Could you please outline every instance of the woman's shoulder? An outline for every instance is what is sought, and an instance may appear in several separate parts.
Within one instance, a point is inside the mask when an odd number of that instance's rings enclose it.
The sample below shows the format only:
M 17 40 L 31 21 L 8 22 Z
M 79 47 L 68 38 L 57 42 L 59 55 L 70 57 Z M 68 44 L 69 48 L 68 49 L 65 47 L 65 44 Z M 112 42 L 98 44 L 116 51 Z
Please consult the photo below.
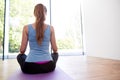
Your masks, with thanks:
M 51 32 L 55 31 L 54 30 L 54 28 L 51 24 L 50 27 Z
M 25 25 L 24 24 L 23 30 L 26 32 L 28 32 L 28 28 L 29 24 Z
M 24 25 L 23 29 L 24 27 L 24 29 L 28 29 L 28 27 L 33 25 L 33 23 L 29 24 Z
M 54 27 L 52 25 L 46 24 L 44 24 L 48 27 L 49 27 L 51 32 L 54 32 Z
M 49 27 L 50 27 L 51 30 L 54 29 L 52 25 L 46 24 L 45 25 Z
M 23 29 L 26 29 L 24 30 L 28 29 L 28 24 L 26 25 L 24 25 Z

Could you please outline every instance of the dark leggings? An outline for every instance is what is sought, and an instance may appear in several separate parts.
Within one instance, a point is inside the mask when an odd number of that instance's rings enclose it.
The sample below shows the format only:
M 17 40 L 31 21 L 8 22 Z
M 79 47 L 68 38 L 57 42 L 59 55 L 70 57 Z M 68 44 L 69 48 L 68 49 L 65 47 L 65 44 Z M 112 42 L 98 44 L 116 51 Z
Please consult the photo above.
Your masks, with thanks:
M 53 59 L 53 61 L 51 61 L 47 62 L 49 63 L 39 64 L 32 62 L 25 62 L 25 60 L 27 56 L 24 54 L 20 54 L 17 56 L 17 60 L 20 65 L 21 69 L 23 73 L 32 74 L 45 73 L 51 72 L 54 71 L 55 67 L 56 67 L 56 63 L 58 59 L 58 53 L 55 53 L 51 54 L 51 55 Z

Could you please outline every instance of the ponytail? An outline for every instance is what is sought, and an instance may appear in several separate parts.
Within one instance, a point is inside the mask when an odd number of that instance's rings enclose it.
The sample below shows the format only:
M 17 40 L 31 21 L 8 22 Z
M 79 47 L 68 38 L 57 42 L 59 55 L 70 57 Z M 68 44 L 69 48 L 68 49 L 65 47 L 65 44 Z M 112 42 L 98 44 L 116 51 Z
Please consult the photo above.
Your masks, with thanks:
M 41 44 L 43 40 L 44 36 L 44 32 L 43 28 L 45 19 L 45 14 L 46 10 L 45 6 L 41 5 L 43 4 L 39 4 L 37 5 L 36 5 L 34 10 L 34 14 L 36 18 L 35 24 L 36 30 L 36 39 L 39 45 L 40 44 Z

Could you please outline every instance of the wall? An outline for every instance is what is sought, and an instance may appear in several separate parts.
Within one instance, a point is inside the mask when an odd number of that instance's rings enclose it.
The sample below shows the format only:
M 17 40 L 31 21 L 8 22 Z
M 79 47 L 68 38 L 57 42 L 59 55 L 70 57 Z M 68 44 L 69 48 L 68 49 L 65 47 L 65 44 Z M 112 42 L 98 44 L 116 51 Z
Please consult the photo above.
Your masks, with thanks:
M 101 58 L 115 59 L 120 60 L 120 0 L 82 0 L 82 7 L 83 25 L 84 37 L 85 51 L 88 56 L 103 57 Z

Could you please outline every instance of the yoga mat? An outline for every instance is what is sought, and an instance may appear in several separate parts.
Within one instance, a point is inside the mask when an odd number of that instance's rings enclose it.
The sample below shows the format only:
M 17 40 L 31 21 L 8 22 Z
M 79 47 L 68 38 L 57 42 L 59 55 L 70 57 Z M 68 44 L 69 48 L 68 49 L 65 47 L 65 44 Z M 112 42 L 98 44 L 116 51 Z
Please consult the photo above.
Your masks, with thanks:
M 62 70 L 58 67 L 56 67 L 55 71 L 49 73 L 39 74 L 26 74 L 22 73 L 22 71 L 20 69 L 13 73 L 7 80 L 74 80 L 69 76 Z

